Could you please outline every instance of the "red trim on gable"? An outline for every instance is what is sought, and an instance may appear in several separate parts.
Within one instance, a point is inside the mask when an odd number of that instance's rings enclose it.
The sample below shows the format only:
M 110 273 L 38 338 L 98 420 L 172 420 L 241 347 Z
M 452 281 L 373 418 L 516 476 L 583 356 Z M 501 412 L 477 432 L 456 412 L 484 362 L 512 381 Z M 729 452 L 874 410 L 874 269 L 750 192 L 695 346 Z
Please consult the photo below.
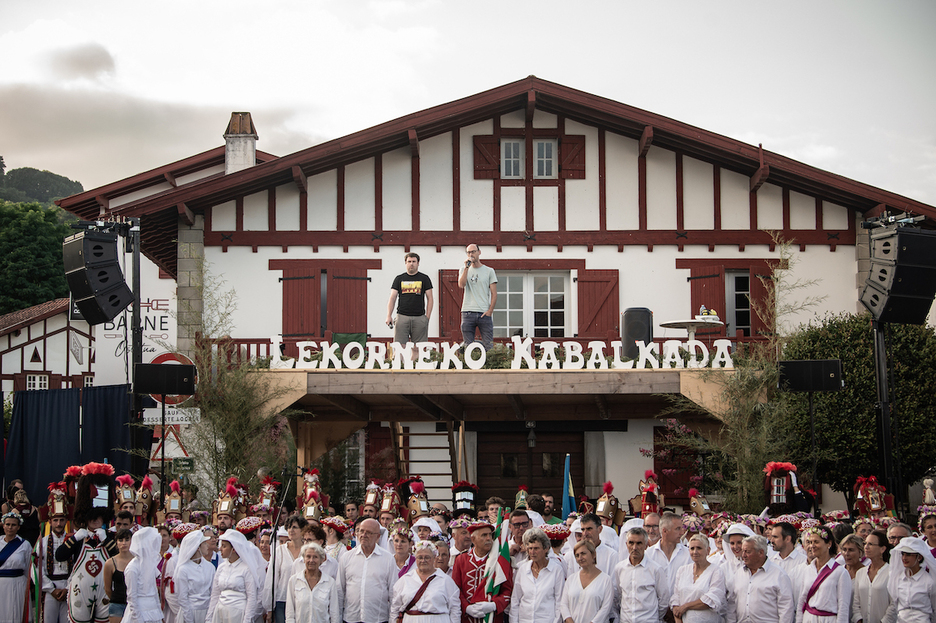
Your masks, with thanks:
M 456 128 L 452 133 L 452 178 L 453 182 L 452 186 L 453 190 L 453 232 L 457 233 L 461 231 L 460 215 L 460 190 L 461 186 L 460 167 L 460 129 Z M 441 246 L 437 245 L 437 252 L 441 250 Z

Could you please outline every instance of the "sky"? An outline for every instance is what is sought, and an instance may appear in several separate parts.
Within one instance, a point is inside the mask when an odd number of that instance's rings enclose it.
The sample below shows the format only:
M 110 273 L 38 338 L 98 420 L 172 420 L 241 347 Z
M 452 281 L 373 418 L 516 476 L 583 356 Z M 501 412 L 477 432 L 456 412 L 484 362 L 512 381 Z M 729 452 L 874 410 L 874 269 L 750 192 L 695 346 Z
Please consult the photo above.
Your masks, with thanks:
M 224 144 L 222 135 L 232 111 L 251 111 L 259 136 L 258 149 L 281 156 L 367 127 L 532 75 L 676 119 L 929 204 L 936 205 L 936 2 L 929 0 L 768 1 L 700 0 L 581 1 L 325 0 L 162 0 L 156 3 L 101 0 L 0 0 L 0 153 L 9 169 L 27 166 L 49 170 L 80 182 L 88 190 Z

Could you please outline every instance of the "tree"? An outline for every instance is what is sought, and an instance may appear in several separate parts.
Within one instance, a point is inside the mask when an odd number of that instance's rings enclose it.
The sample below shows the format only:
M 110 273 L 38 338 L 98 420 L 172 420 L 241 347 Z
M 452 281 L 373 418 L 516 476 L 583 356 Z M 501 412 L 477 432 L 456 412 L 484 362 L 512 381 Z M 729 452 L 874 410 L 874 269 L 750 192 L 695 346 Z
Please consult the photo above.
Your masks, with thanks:
M 4 186 L 8 189 L 14 189 L 23 193 L 32 201 L 43 203 L 48 203 L 56 199 L 83 192 L 83 186 L 78 182 L 48 171 L 27 167 L 9 170 L 4 177 Z
M 699 372 L 701 379 L 717 388 L 705 407 L 684 396 L 673 396 L 671 406 L 660 415 L 667 420 L 665 437 L 654 450 L 644 450 L 644 454 L 665 453 L 689 453 L 700 457 L 698 464 L 703 473 L 695 474 L 695 479 L 708 483 L 723 496 L 723 509 L 741 513 L 758 513 L 764 508 L 763 469 L 767 462 L 785 460 L 787 440 L 782 424 L 792 408 L 789 394 L 777 390 L 779 376 L 778 357 L 787 338 L 782 332 L 783 323 L 790 317 L 816 305 L 823 297 L 796 298 L 800 291 L 815 285 L 815 281 L 793 279 L 791 269 L 797 264 L 790 243 L 774 235 L 779 257 L 772 265 L 771 275 L 760 278 L 768 295 L 763 301 L 751 300 L 752 311 L 761 319 L 766 328 L 762 342 L 749 344 L 746 349 L 739 348 L 734 356 L 734 371 L 706 369 Z M 681 421 L 701 414 L 717 424 L 707 427 L 690 427 Z
M 5 314 L 69 295 L 63 268 L 62 245 L 64 238 L 74 232 L 62 223 L 62 210 L 56 207 L 46 208 L 36 203 L 11 203 L 0 200 L 0 314 Z
M 203 491 L 222 491 L 227 478 L 234 476 L 257 491 L 259 470 L 277 475 L 284 464 L 295 465 L 295 447 L 287 421 L 289 413 L 276 410 L 275 403 L 285 390 L 278 389 L 269 382 L 268 377 L 257 372 L 268 367 L 268 361 L 257 361 L 242 357 L 237 345 L 228 337 L 234 329 L 231 319 L 236 307 L 236 293 L 226 288 L 224 280 L 211 274 L 202 262 L 198 287 L 201 293 L 202 310 L 191 309 L 179 310 L 185 314 L 193 314 L 199 319 L 201 331 L 193 351 L 185 353 L 195 362 L 198 376 L 197 391 L 191 405 L 201 410 L 201 422 L 181 428 L 181 439 L 196 463 L 196 473 L 192 479 Z
M 830 315 L 803 328 L 790 339 L 784 350 L 785 359 L 841 359 L 844 387 L 841 391 L 816 393 L 813 397 L 817 437 L 818 479 L 845 494 L 850 508 L 854 502 L 853 486 L 859 476 L 877 475 L 880 480 L 874 347 L 874 336 L 870 313 Z M 896 465 L 905 484 L 917 482 L 936 466 L 933 450 L 936 445 L 936 400 L 932 392 L 932 374 L 936 367 L 936 334 L 933 327 L 889 324 L 891 348 L 890 352 L 893 426 L 899 437 L 893 448 L 900 448 Z M 807 396 L 800 394 L 791 397 L 794 408 L 788 417 L 786 424 L 792 458 L 797 464 L 812 465 Z

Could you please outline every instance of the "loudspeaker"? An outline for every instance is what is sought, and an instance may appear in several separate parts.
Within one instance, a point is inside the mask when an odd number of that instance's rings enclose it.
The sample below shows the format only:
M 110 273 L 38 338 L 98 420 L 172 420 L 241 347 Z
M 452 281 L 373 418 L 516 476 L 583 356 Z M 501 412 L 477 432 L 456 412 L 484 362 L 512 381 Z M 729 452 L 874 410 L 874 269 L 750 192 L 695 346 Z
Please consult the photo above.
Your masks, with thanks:
M 196 369 L 194 365 L 159 364 L 141 364 L 135 364 L 134 373 L 134 392 L 138 394 L 179 395 L 191 395 L 195 393 L 195 385 Z
M 623 349 L 623 356 L 635 360 L 639 354 L 639 350 L 635 342 L 642 341 L 648 345 L 653 339 L 653 313 L 650 309 L 641 307 L 628 308 L 623 312 L 621 321 Z
M 68 285 L 74 304 L 78 309 L 83 319 L 92 325 L 104 323 L 111 320 L 133 302 L 133 295 L 126 283 L 118 262 L 117 243 L 117 234 L 92 231 L 84 231 L 66 238 L 63 244 L 63 261 Z
M 790 391 L 806 392 L 811 391 L 838 391 L 842 389 L 842 377 L 841 360 L 837 359 L 830 360 L 801 360 L 779 361 L 780 369 L 779 384 L 781 388 Z
M 871 234 L 871 270 L 860 298 L 862 303 L 878 321 L 902 324 L 924 324 L 936 292 L 936 231 L 923 230 L 904 227 L 881 229 Z

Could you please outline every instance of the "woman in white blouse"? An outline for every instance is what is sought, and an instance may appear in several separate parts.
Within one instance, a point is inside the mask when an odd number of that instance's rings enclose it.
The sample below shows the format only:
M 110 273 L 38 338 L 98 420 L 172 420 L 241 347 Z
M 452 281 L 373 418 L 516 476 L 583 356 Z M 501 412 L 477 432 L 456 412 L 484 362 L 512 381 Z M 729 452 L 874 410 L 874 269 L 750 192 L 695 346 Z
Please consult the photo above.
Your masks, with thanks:
M 287 582 L 286 613 L 286 623 L 341 623 L 341 609 L 339 601 L 337 582 L 330 576 L 321 572 L 320 567 L 327 557 L 325 550 L 318 543 L 305 543 L 300 550 L 300 556 L 304 563 L 304 571 L 289 578 Z
M 583 539 L 574 546 L 573 553 L 580 570 L 571 574 L 566 580 L 560 604 L 560 615 L 564 623 L 607 623 L 612 611 L 614 593 L 611 577 L 597 568 L 597 553 L 595 547 L 590 541 Z
M 864 550 L 866 558 L 870 561 L 870 565 L 858 570 L 853 583 L 852 617 L 852 623 L 881 623 L 890 603 L 890 598 L 887 588 L 889 573 L 889 559 L 891 546 L 884 531 L 876 530 L 866 536 Z
M 549 539 L 541 529 L 535 528 L 525 531 L 522 541 L 529 559 L 518 564 L 513 580 L 513 590 L 510 601 L 509 620 L 513 623 L 559 623 L 560 619 L 559 604 L 565 582 L 563 565 L 549 556 L 551 548 Z
M 146 623 L 162 621 L 163 617 L 156 581 L 158 571 L 157 566 L 160 559 L 160 544 L 163 536 L 153 527 L 145 527 L 136 532 L 131 539 L 130 552 L 135 556 L 127 565 L 124 573 L 127 590 L 127 606 L 122 620 L 130 623 Z
M 258 616 L 260 603 L 258 574 L 253 569 L 254 564 L 263 564 L 262 556 L 257 548 L 248 542 L 244 535 L 230 528 L 219 539 L 219 547 L 222 560 L 219 564 L 214 576 L 212 592 L 206 619 L 210 623 L 250 623 Z
M 461 606 L 459 590 L 453 579 L 436 567 L 438 547 L 430 541 L 421 541 L 416 544 L 415 567 L 399 579 L 394 586 L 390 605 L 389 620 L 392 623 L 399 621 L 403 623 L 461 623 Z M 415 599 L 422 586 L 426 586 L 421 595 Z
M 891 601 L 884 618 L 884 623 L 936 623 L 936 562 L 926 542 L 916 537 L 904 537 L 894 549 L 892 555 L 901 557 L 891 564 L 888 585 Z
M 173 582 L 179 613 L 176 623 L 205 623 L 207 611 L 209 606 L 215 567 L 203 558 L 208 546 L 209 537 L 199 530 L 195 530 L 184 537 L 179 547 L 179 560 L 175 570 Z
M 830 530 L 825 525 L 805 529 L 805 545 L 810 562 L 801 569 L 801 588 L 796 610 L 796 623 L 849 623 L 852 598 L 852 581 L 844 565 L 836 562 L 837 545 Z
M 671 599 L 671 605 L 676 622 L 689 623 L 718 623 L 725 611 L 726 583 L 721 568 L 708 560 L 709 550 L 709 539 L 701 534 L 694 534 L 689 540 L 688 546 L 692 562 L 677 569 L 674 589 Z

